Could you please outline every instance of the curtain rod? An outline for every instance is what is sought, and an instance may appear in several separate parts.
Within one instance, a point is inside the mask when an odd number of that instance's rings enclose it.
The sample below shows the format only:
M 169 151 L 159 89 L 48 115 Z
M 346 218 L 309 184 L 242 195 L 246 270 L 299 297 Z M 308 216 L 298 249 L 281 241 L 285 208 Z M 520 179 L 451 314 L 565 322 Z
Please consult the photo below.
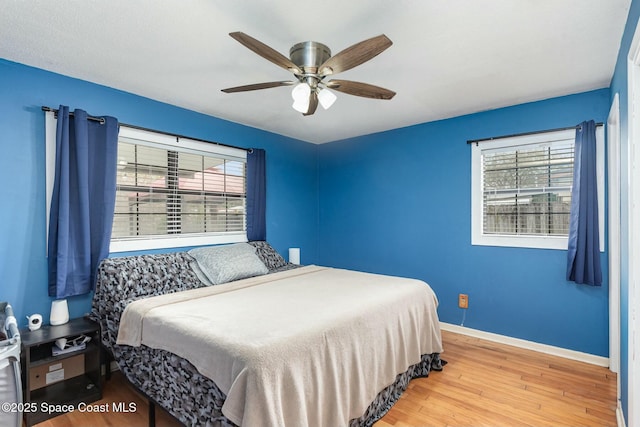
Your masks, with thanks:
M 104 118 L 91 116 L 87 115 L 87 119 L 91 121 L 96 121 L 101 123 L 102 124 L 106 123 L 105 122 Z M 54 109 L 46 106 L 42 106 L 41 109 L 46 112 L 52 112 L 56 115 L 57 115 L 59 110 L 58 109 Z M 75 114 L 71 110 L 69 113 L 71 117 Z
M 119 123 L 120 125 L 139 130 L 150 132 L 160 133 L 166 135 L 172 136 L 178 138 L 188 139 L 196 141 L 214 144 L 220 146 L 242 150 L 250 153 L 254 150 L 250 147 L 249 149 L 213 141 L 197 138 L 156 130 L 134 125 L 123 123 Z M 42 106 L 41 109 L 46 112 L 52 112 L 57 115 L 59 110 L 46 106 Z M 104 125 L 105 120 L 101 117 L 87 116 L 88 120 L 97 121 Z M 73 115 L 73 112 L 70 112 L 70 115 Z
M 506 135 L 494 137 L 478 139 L 476 140 L 468 140 L 466 144 L 473 144 L 473 143 L 477 144 L 481 142 L 514 137 L 519 137 L 523 136 L 539 134 L 543 133 L 561 131 L 575 129 L 579 129 L 580 125 L 570 126 L 568 127 L 551 129 L 535 131 Z M 596 123 L 596 127 L 604 126 L 602 122 L 598 122 L 600 123 Z

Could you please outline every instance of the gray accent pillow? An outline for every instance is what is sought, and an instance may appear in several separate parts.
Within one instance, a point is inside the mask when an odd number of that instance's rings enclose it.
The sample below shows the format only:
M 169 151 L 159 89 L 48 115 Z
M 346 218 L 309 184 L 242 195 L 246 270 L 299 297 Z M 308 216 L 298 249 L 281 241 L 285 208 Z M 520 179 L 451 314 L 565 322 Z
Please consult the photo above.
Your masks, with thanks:
M 191 268 L 194 272 L 200 281 L 206 285 L 206 286 L 210 286 L 213 285 L 213 284 L 199 266 L 197 261 L 193 260 L 195 261 L 190 262 L 189 264 Z
M 268 273 L 268 269 L 256 254 L 256 248 L 246 243 L 238 243 L 229 245 L 196 248 L 188 251 L 189 255 L 195 258 L 201 270 L 214 285 L 220 284 L 249 277 L 261 275 Z

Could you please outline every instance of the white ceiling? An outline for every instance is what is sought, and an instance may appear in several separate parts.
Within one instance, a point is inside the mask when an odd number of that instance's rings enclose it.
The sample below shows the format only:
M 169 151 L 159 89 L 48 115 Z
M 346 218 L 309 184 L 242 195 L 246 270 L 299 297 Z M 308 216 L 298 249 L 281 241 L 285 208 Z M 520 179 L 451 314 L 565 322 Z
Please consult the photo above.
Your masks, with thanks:
M 515 104 L 606 87 L 610 82 L 631 0 L 326 0 L 313 2 L 302 0 L 198 0 L 98 1 L 2 0 L 0 18 L 0 57 L 148 97 L 210 115 L 314 143 L 321 143 Z M 260 57 L 227 35 L 235 30 L 245 32 L 288 57 L 289 48 L 299 41 L 314 40 L 328 45 L 334 54 L 357 42 L 384 33 L 395 44 L 371 61 L 340 74 L 335 78 L 360 81 L 392 89 L 398 93 L 391 101 L 366 99 L 336 92 L 339 100 L 328 110 L 319 109 L 313 116 L 304 117 L 291 108 L 290 86 L 228 95 L 220 89 L 247 84 L 291 79 L 290 73 Z

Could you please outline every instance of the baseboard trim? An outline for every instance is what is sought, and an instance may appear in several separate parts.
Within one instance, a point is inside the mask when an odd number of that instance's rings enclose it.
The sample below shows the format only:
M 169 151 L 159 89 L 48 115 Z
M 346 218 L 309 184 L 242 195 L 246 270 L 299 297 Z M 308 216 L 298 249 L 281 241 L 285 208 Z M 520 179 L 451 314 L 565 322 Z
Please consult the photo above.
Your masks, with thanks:
M 538 343 L 526 340 L 488 332 L 443 322 L 440 322 L 441 328 L 443 330 L 483 339 L 495 342 L 514 346 L 556 356 L 609 368 L 609 358 L 595 355 L 545 344 Z
M 622 412 L 621 403 L 619 399 L 617 403 L 616 413 L 617 427 L 626 427 L 626 423 L 624 417 L 623 410 Z

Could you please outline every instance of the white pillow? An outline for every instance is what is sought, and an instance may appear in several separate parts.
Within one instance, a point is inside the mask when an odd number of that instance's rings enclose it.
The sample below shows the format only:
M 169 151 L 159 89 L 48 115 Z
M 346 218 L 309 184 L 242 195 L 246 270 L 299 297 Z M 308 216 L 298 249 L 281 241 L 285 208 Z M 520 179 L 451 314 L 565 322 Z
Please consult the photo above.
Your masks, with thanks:
M 237 244 L 196 248 L 188 251 L 189 254 L 196 259 L 198 265 L 202 271 L 214 285 L 225 283 L 235 280 L 266 274 L 268 269 L 256 254 L 256 248 L 246 243 L 237 243 Z

